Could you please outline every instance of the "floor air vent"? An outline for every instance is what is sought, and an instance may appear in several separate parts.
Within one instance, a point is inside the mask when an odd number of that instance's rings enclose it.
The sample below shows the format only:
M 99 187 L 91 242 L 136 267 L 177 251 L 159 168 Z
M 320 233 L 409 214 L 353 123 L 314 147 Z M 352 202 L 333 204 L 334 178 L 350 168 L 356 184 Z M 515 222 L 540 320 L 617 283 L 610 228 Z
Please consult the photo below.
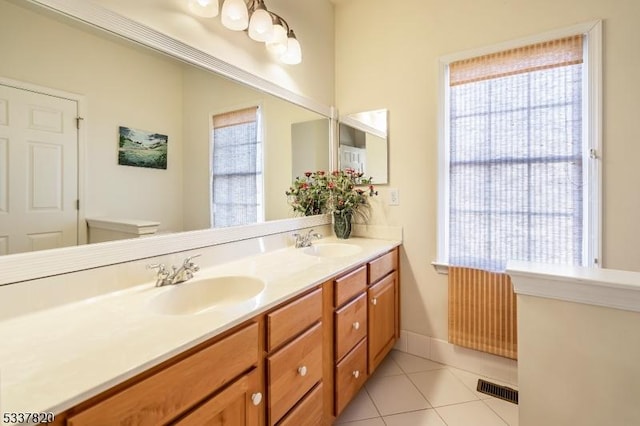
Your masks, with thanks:
M 477 391 L 483 393 L 493 396 L 518 405 L 518 391 L 508 387 L 499 385 L 498 385 L 478 378 Z

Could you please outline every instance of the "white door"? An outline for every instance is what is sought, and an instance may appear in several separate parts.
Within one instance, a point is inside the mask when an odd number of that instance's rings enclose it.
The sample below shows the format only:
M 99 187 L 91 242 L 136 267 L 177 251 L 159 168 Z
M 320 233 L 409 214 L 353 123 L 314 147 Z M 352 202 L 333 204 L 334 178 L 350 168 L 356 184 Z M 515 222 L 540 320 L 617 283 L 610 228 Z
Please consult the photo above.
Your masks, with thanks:
M 77 228 L 78 212 L 77 208 L 78 188 L 77 168 L 78 136 L 76 121 L 78 106 L 76 101 L 15 88 L 0 84 L 0 254 L 8 254 L 69 246 L 78 244 Z
M 340 169 L 351 168 L 359 172 L 365 173 L 366 168 L 365 167 L 366 159 L 365 153 L 366 153 L 365 149 L 355 147 L 347 145 L 339 145 Z

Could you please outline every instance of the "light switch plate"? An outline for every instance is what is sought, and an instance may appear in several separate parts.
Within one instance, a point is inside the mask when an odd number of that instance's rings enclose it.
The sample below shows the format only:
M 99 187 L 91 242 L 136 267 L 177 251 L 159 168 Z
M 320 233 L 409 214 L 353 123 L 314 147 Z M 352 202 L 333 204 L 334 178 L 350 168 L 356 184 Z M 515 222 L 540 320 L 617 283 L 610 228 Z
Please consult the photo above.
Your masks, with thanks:
M 397 206 L 400 204 L 399 197 L 399 190 L 396 188 L 390 188 L 389 191 L 389 205 L 392 206 Z

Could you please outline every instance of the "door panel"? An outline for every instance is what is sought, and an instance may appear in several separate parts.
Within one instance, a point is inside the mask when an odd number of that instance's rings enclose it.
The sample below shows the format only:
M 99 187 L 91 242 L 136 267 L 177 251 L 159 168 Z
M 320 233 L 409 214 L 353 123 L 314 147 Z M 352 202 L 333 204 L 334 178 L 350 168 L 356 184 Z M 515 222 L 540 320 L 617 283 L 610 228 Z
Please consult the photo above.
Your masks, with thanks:
M 78 109 L 77 102 L 57 97 L 16 88 L 0 84 L 0 242 L 0 254 L 6 254 L 76 245 L 78 241 L 77 228 L 78 213 L 76 203 L 78 196 L 77 164 L 78 160 L 78 133 L 75 121 Z

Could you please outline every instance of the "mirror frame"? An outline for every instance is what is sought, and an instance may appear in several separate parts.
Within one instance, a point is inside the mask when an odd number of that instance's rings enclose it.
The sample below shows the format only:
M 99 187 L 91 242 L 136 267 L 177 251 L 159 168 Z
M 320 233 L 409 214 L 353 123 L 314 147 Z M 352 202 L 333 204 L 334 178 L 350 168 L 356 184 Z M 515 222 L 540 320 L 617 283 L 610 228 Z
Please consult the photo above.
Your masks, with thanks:
M 144 238 L 117 241 L 0 256 L 0 286 L 142 259 L 191 250 L 252 238 L 287 232 L 302 228 L 325 225 L 331 223 L 330 215 L 312 216 L 278 220 L 237 227 L 181 232 Z M 238 82 L 295 104 L 329 118 L 332 129 L 336 128 L 337 115 L 336 109 L 286 89 L 137 22 L 95 4 L 79 0 L 26 0 L 30 3 L 115 35 Z M 336 145 L 335 130 L 330 132 L 329 148 L 331 167 L 335 167 Z

